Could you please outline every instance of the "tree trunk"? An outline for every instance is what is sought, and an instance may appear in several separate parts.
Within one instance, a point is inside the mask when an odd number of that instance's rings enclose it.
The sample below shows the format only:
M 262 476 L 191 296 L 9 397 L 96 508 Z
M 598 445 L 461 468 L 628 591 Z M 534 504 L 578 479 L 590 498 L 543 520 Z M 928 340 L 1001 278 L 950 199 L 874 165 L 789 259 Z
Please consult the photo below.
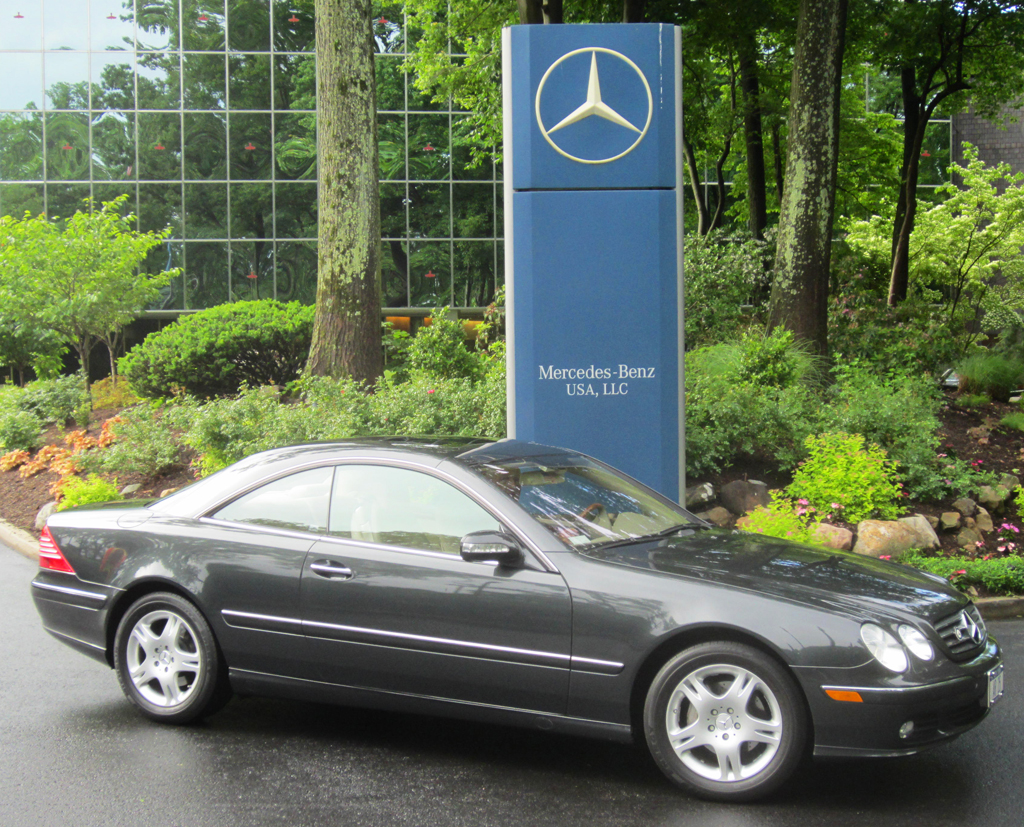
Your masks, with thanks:
M 827 351 L 827 297 L 839 138 L 839 102 L 848 0 L 801 0 L 790 98 L 789 145 L 769 317 L 770 328 L 785 327 L 823 356 Z
M 758 69 L 758 51 L 754 34 L 752 30 L 741 38 L 738 52 L 743 100 L 743 116 L 746 150 L 747 172 L 747 196 L 749 215 L 748 223 L 751 233 L 757 238 L 762 238 L 767 221 L 766 185 Z
M 315 0 L 316 22 L 319 200 L 318 284 L 311 349 L 306 369 L 310 375 L 349 376 L 361 382 L 373 382 L 383 371 L 379 285 L 381 244 L 378 172 L 378 151 L 370 0 Z
M 706 235 L 710 228 L 708 205 L 692 146 L 683 136 L 683 152 L 691 187 L 695 202 L 698 218 L 697 233 L 701 236 Z
M 909 285 L 909 244 L 915 221 L 917 204 L 917 187 L 921 150 L 928 118 L 923 113 L 923 100 L 917 95 L 915 76 L 912 68 L 904 68 L 901 73 L 904 114 L 904 129 L 903 152 L 900 180 L 901 184 L 894 221 L 892 247 L 890 284 L 888 298 L 888 305 L 893 307 L 907 298 Z

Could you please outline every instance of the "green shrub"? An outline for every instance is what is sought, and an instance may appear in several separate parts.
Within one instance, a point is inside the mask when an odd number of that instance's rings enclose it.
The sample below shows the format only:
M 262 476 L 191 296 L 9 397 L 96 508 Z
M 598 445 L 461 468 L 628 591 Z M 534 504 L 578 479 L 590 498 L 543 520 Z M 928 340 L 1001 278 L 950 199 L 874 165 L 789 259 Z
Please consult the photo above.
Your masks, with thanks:
M 1005 427 L 1015 429 L 1020 431 L 1024 431 L 1024 412 L 1012 412 L 1003 417 L 1000 421 L 1000 424 Z
M 983 407 L 991 404 L 992 400 L 987 394 L 981 393 L 976 394 L 969 393 L 959 396 L 957 399 L 958 404 L 963 407 Z
M 111 472 L 124 474 L 135 473 L 150 477 L 165 473 L 180 463 L 181 443 L 176 436 L 171 417 L 151 404 L 142 404 L 125 411 L 120 415 L 121 421 L 110 426 L 116 439 L 109 447 L 88 452 L 82 456 L 80 463 L 85 470 Z
M 917 552 L 908 552 L 900 557 L 900 562 L 945 577 L 957 588 L 964 590 L 972 586 L 981 587 L 994 594 L 1009 595 L 1017 595 L 1024 594 L 1024 556 L 1011 556 L 988 559 L 975 559 L 963 557 L 929 557 Z
M 18 401 L 19 407 L 36 415 L 44 423 L 52 423 L 62 426 L 67 423 L 81 418 L 83 409 L 87 412 L 90 402 L 81 374 L 74 374 L 53 379 L 39 380 L 29 383 Z
M 786 490 L 791 497 L 805 500 L 820 512 L 832 511 L 837 503 L 842 509 L 845 519 L 853 523 L 871 517 L 894 520 L 901 511 L 899 503 L 903 495 L 902 486 L 883 449 L 875 445 L 866 445 L 863 435 L 837 432 L 807 437 L 806 445 L 810 456 L 796 468 L 793 481 Z
M 243 385 L 286 384 L 296 378 L 308 355 L 312 334 L 313 308 L 294 302 L 287 304 L 265 300 L 220 305 L 196 314 L 182 317 L 161 331 L 152 334 L 120 360 L 120 370 L 128 379 L 134 392 L 145 397 L 164 397 L 183 392 L 199 397 L 231 395 Z
M 0 409 L 0 453 L 16 450 L 32 451 L 40 445 L 43 427 L 43 423 L 37 415 L 28 411 L 16 409 Z
M 796 502 L 779 491 L 772 491 L 772 501 L 765 507 L 759 507 L 745 515 L 742 519 L 743 530 L 798 542 L 814 544 L 814 532 L 818 523 L 814 516 L 814 509 Z
M 119 491 L 116 479 L 112 481 L 108 481 L 95 474 L 91 474 L 84 479 L 76 476 L 65 477 L 60 486 L 61 497 L 56 510 L 62 510 L 88 504 L 116 501 L 124 499 Z
M 123 408 L 135 405 L 142 401 L 131 391 L 128 381 L 121 376 L 115 386 L 110 377 L 91 383 L 90 389 L 93 409 L 98 410 L 112 408 Z
M 409 381 L 397 384 L 389 376 L 380 380 L 369 400 L 369 417 L 367 425 L 370 433 L 408 435 L 456 435 L 501 438 L 506 433 L 503 419 L 499 425 L 496 411 L 503 406 L 504 389 L 501 387 L 501 399 L 496 398 L 498 389 L 495 384 L 486 382 L 475 383 L 465 378 L 437 378 L 415 373 Z
M 412 370 L 442 379 L 461 378 L 477 379 L 481 377 L 485 367 L 479 355 L 467 347 L 462 323 L 448 317 L 448 308 L 436 308 L 432 313 L 430 325 L 420 328 L 408 344 L 408 364 Z
M 999 402 L 1008 402 L 1011 392 L 1024 386 L 1024 363 L 1006 357 L 999 353 L 979 352 L 958 363 L 956 370 L 959 380 L 960 394 L 984 394 Z

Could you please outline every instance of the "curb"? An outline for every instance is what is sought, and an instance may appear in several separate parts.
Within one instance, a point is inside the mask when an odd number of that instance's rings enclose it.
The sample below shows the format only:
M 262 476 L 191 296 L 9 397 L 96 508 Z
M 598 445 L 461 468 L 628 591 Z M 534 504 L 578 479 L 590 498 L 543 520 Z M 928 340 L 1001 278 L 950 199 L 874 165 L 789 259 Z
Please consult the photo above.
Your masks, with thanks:
M 1024 597 L 1002 597 L 1000 598 L 982 598 L 974 601 L 977 607 L 985 620 L 997 620 L 1021 618 L 1024 614 Z
M 12 525 L 0 518 L 0 543 L 5 544 L 15 551 L 34 561 L 38 561 L 38 539 L 29 533 Z

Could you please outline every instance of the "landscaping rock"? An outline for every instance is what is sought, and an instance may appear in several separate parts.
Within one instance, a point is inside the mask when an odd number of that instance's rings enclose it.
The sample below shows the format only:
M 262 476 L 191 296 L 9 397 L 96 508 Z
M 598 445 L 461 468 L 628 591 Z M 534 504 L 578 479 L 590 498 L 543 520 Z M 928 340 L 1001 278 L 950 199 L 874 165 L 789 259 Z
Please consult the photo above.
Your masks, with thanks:
M 159 493 L 159 497 L 162 498 L 168 496 L 173 493 L 179 490 L 176 486 L 175 488 L 171 488 L 165 489 Z
M 45 504 L 38 512 L 35 521 L 35 527 L 37 531 L 41 531 L 45 527 L 46 521 L 57 509 L 57 501 L 52 501 Z
M 853 545 L 853 534 L 850 530 L 837 526 L 825 523 L 820 523 L 815 527 L 814 536 L 815 542 L 833 549 L 847 551 L 851 549 Z
M 959 528 L 961 524 L 961 516 L 959 512 L 942 512 L 939 522 L 941 529 L 946 532 L 950 532 Z
M 997 514 L 1002 512 L 1003 506 L 1008 494 L 1007 490 L 1001 487 L 983 486 L 979 491 L 977 497 L 978 503 L 987 509 L 991 514 Z
M 959 547 L 973 550 L 977 548 L 977 543 L 983 543 L 983 537 L 977 528 L 965 527 L 957 534 L 956 542 Z
M 714 487 L 709 483 L 704 483 L 687 488 L 685 492 L 685 506 L 689 509 L 708 504 L 714 501 L 715 497 Z
M 1019 477 L 1013 474 L 1007 473 L 1002 473 L 998 483 L 999 486 L 1011 491 L 1021 485 L 1021 481 Z
M 918 539 L 915 548 L 933 549 L 940 547 L 940 541 L 935 531 L 926 518 L 920 514 L 914 514 L 907 517 L 900 518 L 898 521 L 910 527 L 916 534 Z
M 770 497 L 766 483 L 755 480 L 736 480 L 723 486 L 719 495 L 719 499 L 722 505 L 734 514 L 741 515 L 745 514 L 760 506 L 767 506 L 770 502 Z
M 952 503 L 952 507 L 961 514 L 966 517 L 973 517 L 977 510 L 978 506 L 976 502 L 969 498 L 964 497 L 956 500 Z
M 138 492 L 141 488 L 141 484 L 137 483 L 133 483 L 123 487 L 120 492 L 122 496 L 127 497 L 131 496 Z
M 938 531 L 940 528 L 940 522 L 939 518 L 932 515 L 924 515 L 927 521 L 934 531 Z
M 975 527 L 979 530 L 986 533 L 994 531 L 994 525 L 991 516 L 988 511 L 984 508 L 979 507 L 975 517 Z
M 719 527 L 729 527 L 735 518 L 731 512 L 721 506 L 717 506 L 709 510 L 697 514 L 698 517 Z
M 919 547 L 920 539 L 917 531 L 911 526 L 899 521 L 865 520 L 857 525 L 857 539 L 852 551 L 860 555 L 874 557 L 887 556 L 896 557 L 913 548 Z

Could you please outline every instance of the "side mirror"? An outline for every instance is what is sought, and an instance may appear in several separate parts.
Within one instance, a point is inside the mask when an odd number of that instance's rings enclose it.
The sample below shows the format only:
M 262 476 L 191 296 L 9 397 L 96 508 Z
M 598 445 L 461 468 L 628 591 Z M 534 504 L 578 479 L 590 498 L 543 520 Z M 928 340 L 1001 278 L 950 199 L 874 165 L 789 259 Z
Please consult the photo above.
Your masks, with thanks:
M 478 531 L 465 535 L 460 542 L 460 551 L 462 559 L 471 562 L 495 562 L 500 565 L 511 566 L 521 561 L 523 557 L 522 552 L 515 539 L 504 533 L 492 531 Z

